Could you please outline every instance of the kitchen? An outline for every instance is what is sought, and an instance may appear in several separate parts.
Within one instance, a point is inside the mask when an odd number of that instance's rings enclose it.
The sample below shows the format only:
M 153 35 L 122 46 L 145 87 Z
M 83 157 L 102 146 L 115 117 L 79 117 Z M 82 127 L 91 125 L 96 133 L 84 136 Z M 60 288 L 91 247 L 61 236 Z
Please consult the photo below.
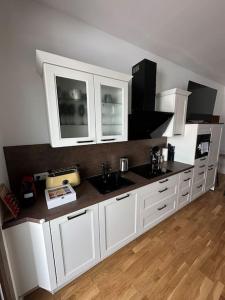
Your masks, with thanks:
M 178 77 L 175 84 L 163 89 L 157 81 L 157 96 L 156 104 L 166 97 L 168 101 L 175 103 L 172 113 L 164 108 L 158 110 L 167 114 L 168 122 L 166 129 L 172 130 L 172 136 L 160 137 L 159 131 L 155 132 L 154 138 L 137 140 L 136 135 L 126 142 L 129 133 L 128 112 L 132 112 L 132 103 L 128 102 L 132 79 L 131 68 L 146 56 L 129 64 L 129 71 L 122 73 L 114 70 L 120 70 L 116 65 L 112 68 L 102 68 L 102 64 L 87 64 L 85 59 L 78 60 L 72 55 L 56 55 L 51 53 L 62 53 L 62 51 L 41 51 L 31 47 L 29 61 L 35 83 L 30 92 L 37 91 L 43 101 L 32 101 L 34 112 L 29 123 L 20 121 L 20 126 L 10 133 L 10 128 L 3 127 L 7 136 L 4 141 L 4 150 L 11 189 L 16 192 L 20 190 L 22 176 L 40 174 L 51 169 L 72 167 L 79 165 L 81 184 L 76 188 L 77 200 L 54 209 L 48 209 L 42 187 L 37 188 L 37 196 L 34 206 L 22 210 L 15 221 L 3 222 L 3 235 L 5 239 L 16 291 L 18 296 L 26 295 L 38 286 L 50 292 L 55 293 L 79 276 L 119 249 L 134 240 L 139 236 L 186 205 L 191 206 L 190 202 L 214 187 L 216 175 L 222 124 L 195 124 L 185 125 L 186 115 L 176 113 L 177 102 L 187 104 L 187 86 L 189 78 L 193 82 L 199 82 L 217 89 L 219 98 L 221 89 L 192 75 L 181 85 Z M 165 173 L 148 180 L 137 173 L 130 171 L 122 176 L 132 181 L 132 185 L 104 194 L 99 193 L 93 185 L 85 179 L 101 174 L 103 162 L 110 162 L 110 168 L 106 170 L 106 175 L 119 170 L 121 157 L 128 157 L 130 168 L 148 163 L 152 157 L 149 150 L 157 145 L 166 149 L 167 141 L 175 147 L 175 162 L 160 162 L 165 168 Z M 89 89 L 85 98 L 81 87 L 77 89 L 70 89 L 70 106 L 73 98 L 75 103 L 73 113 L 79 118 L 78 123 L 84 130 L 76 141 L 63 135 L 71 134 L 71 131 L 66 131 L 58 126 L 57 109 L 54 99 L 63 92 L 54 87 L 53 73 L 61 77 L 82 81 L 80 75 L 83 71 L 85 74 Z M 197 136 L 211 134 L 215 147 L 209 160 L 203 168 L 199 157 L 194 169 L 196 148 L 192 144 L 185 161 L 176 158 L 183 150 L 179 151 L 179 137 L 186 136 L 188 126 L 192 126 L 191 135 L 197 141 Z M 83 221 L 84 228 L 89 229 L 84 236 L 89 236 L 92 243 L 90 249 L 77 228 L 78 214 Z M 79 101 L 86 101 L 95 98 L 96 108 L 90 106 L 88 117 L 84 108 L 80 108 Z M 64 242 L 70 246 L 63 249 L 59 243 L 59 229 L 66 234 Z M 74 257 L 75 237 L 80 239 L 80 258 Z M 51 15 L 55 12 L 34 2 L 28 9 L 48 10 Z M 111 106 L 110 113 L 106 111 L 106 121 L 102 122 L 103 114 L 101 110 Z M 196 192 L 192 200 L 192 187 L 194 183 L 196 189 L 202 184 L 200 192 Z M 47 113 L 49 119 L 50 137 L 43 137 L 47 131 Z M 213 167 L 213 174 L 206 185 L 207 173 Z M 170 126 L 176 124 L 174 115 L 182 118 L 178 126 Z M 114 103 L 110 94 L 111 90 L 119 98 Z M 133 134 L 139 134 L 135 117 Z M 27 115 L 26 106 L 22 107 L 21 117 Z M 72 232 L 68 227 L 70 217 L 77 217 L 72 219 Z M 179 204 L 180 193 L 187 198 Z M 100 97 L 101 87 L 105 88 L 104 97 Z M 182 130 L 181 136 L 176 136 L 175 130 Z M 42 81 L 43 75 L 46 88 L 46 98 Z M 162 72 L 157 63 L 157 76 Z M 58 80 L 59 85 L 66 85 L 63 80 Z M 59 122 L 67 123 L 69 117 L 65 118 Z M 187 184 L 182 185 L 180 180 L 187 180 Z M 89 116 L 88 136 L 86 125 Z M 218 111 L 218 101 L 213 114 Z M 20 276 L 21 270 L 28 275 Z M 151 128 L 151 133 L 160 127 Z M 101 121 L 105 127 L 105 132 L 101 127 Z M 123 217 L 126 211 L 131 212 L 125 215 L 130 217 Z M 62 252 L 68 253 L 63 259 Z M 106 215 L 111 217 L 106 223 Z M 75 145 L 81 141 L 83 146 Z M 32 122 L 36 122 L 36 126 L 31 126 Z M 159 130 L 165 132 L 165 126 Z M 204 168 L 204 173 L 196 177 L 196 174 L 202 173 Z M 148 61 L 155 60 L 148 56 Z M 22 249 L 15 254 L 15 249 Z M 94 82 L 96 89 L 91 88 Z M 42 115 L 37 112 L 46 111 Z M 158 116 L 152 124 L 159 120 Z M 35 58 L 39 62 L 36 66 Z M 167 90 L 167 94 L 160 93 Z M 122 89 L 122 94 L 117 90 Z M 118 109 L 123 104 L 122 110 Z M 65 107 L 60 110 L 65 112 Z M 8 93 L 14 93 L 14 89 Z M 157 153 L 157 159 L 161 159 Z M 85 265 L 82 259 L 86 259 Z M 107 85 L 114 88 L 109 89 Z

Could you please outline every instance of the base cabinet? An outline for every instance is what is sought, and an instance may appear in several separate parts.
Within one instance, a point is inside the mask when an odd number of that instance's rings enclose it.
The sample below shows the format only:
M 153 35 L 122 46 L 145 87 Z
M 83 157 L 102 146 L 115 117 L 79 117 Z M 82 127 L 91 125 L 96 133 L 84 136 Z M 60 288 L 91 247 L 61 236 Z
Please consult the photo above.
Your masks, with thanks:
M 58 287 L 59 287 L 68 282 L 98 263 L 100 259 L 99 242 L 98 206 L 99 205 L 95 205 L 76 212 L 72 214 L 61 217 L 50 222 L 50 223 L 54 253 L 57 282 Z
M 100 239 L 101 255 L 103 259 L 108 256 L 138 236 L 139 231 L 138 227 L 139 221 L 139 214 L 137 194 L 136 192 L 130 192 L 132 193 L 125 194 L 115 198 L 110 199 L 99 204 L 99 210 L 100 232 Z
M 215 181 L 216 177 L 217 169 L 217 164 L 210 164 L 207 169 L 206 181 L 206 185 L 205 190 L 207 191 L 212 188 L 214 188 Z

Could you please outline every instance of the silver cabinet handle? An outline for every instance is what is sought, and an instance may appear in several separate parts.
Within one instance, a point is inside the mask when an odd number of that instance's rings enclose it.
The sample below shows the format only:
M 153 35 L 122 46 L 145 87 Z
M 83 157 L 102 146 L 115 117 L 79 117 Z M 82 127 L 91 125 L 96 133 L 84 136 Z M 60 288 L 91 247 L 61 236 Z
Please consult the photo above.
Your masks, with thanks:
M 210 168 L 214 166 L 212 163 L 211 165 L 207 166 Z
M 206 160 L 206 158 L 200 158 L 200 161 L 202 161 Z
M 129 197 L 131 195 L 129 194 L 126 195 L 122 197 L 116 198 L 117 201 L 119 201 Z
M 185 182 L 190 180 L 191 178 L 190 177 L 184 180 L 183 181 Z
M 186 171 L 183 172 L 186 174 L 191 172 L 191 170 L 190 170 Z
M 213 170 L 213 168 L 208 168 L 208 171 Z
M 165 205 L 161 206 L 163 207 L 158 208 L 159 211 L 167 207 L 166 203 Z
M 72 216 L 68 216 L 67 218 L 68 220 L 72 220 L 73 219 L 81 216 L 87 213 L 87 210 L 85 210 L 85 211 L 76 215 Z
M 101 141 L 113 141 L 117 139 L 114 138 L 110 138 L 112 139 L 101 139 Z
M 202 172 L 198 173 L 198 175 L 203 175 L 204 173 L 205 172 Z
M 77 143 L 91 143 L 95 141 L 93 140 L 88 140 L 84 141 L 77 141 Z
M 198 167 L 201 168 L 205 167 L 205 165 L 201 165 L 201 166 Z
M 164 180 L 158 182 L 160 183 L 164 183 L 168 181 L 170 179 L 166 179 Z
M 165 192 L 167 190 L 168 190 L 167 186 L 165 189 L 157 191 L 160 193 Z
M 197 188 L 201 188 L 202 187 L 202 183 L 201 185 L 197 186 Z
M 186 192 L 188 193 L 182 194 L 183 197 L 188 195 L 190 193 Z

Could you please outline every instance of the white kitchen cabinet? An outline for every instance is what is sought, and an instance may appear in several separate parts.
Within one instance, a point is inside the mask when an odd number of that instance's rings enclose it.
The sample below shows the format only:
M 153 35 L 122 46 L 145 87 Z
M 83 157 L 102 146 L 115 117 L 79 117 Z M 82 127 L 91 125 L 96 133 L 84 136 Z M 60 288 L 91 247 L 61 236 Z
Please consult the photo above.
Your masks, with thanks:
M 180 174 L 179 188 L 179 192 L 177 204 L 177 208 L 178 210 L 187 205 L 191 200 L 191 192 L 193 181 L 193 169 L 189 169 Z
M 52 147 L 58 147 L 82 145 L 98 143 L 125 141 L 127 140 L 128 123 L 128 83 L 132 76 L 84 63 L 49 53 L 37 50 L 36 52 L 38 69 L 43 75 L 46 95 L 50 138 Z
M 221 124 L 211 124 L 210 127 L 211 136 L 210 143 L 209 155 L 208 156 L 206 172 L 206 178 L 205 191 L 207 191 L 210 189 L 214 189 L 217 172 L 219 155 L 220 147 L 223 125 Z
M 128 123 L 128 86 L 126 82 L 100 76 L 94 76 L 95 93 L 96 105 L 96 124 L 97 142 L 100 143 L 116 141 L 127 141 Z
M 138 198 L 140 202 L 140 228 L 142 233 L 148 230 L 168 217 L 176 211 L 176 205 L 178 194 L 179 174 L 160 180 L 152 184 L 150 184 L 144 187 L 139 189 L 138 194 Z
M 139 232 L 139 203 L 137 197 L 137 193 L 134 191 L 105 201 L 99 204 L 99 211 L 100 233 L 100 237 L 101 253 L 102 259 L 110 255 L 117 250 L 125 245 L 138 236 Z
M 70 281 L 84 272 L 99 262 L 100 258 L 99 241 L 98 205 L 94 205 L 78 211 L 74 213 L 56 219 L 50 222 L 55 263 L 57 282 L 58 287 L 59 287 Z
M 208 163 L 209 165 L 217 163 L 219 158 L 220 142 L 221 142 L 222 132 L 223 125 L 219 124 L 214 124 L 210 126 L 211 136 L 209 153 L 208 158 Z
M 49 222 L 40 223 L 26 222 L 3 230 L 3 236 L 5 244 L 8 261 L 10 266 L 10 270 L 16 297 L 18 299 L 32 290 L 40 287 L 50 292 L 54 291 L 57 287 L 53 252 L 50 228 Z
M 207 191 L 210 189 L 214 189 L 215 182 L 216 178 L 217 169 L 217 165 L 216 163 L 214 164 L 209 164 L 207 168 L 206 180 L 206 184 L 205 189 Z
M 186 116 L 187 106 L 188 96 L 192 93 L 187 91 L 175 88 L 175 89 L 168 90 L 157 94 L 156 101 L 156 111 L 170 112 L 174 113 L 174 115 L 171 120 L 166 130 L 162 136 L 171 137 L 175 135 L 183 135 L 185 130 Z
M 96 143 L 95 128 L 95 116 L 94 91 L 94 82 L 93 75 L 86 73 L 57 66 L 48 64 L 44 64 L 44 78 L 46 94 L 51 143 L 53 147 L 72 146 L 71 145 Z

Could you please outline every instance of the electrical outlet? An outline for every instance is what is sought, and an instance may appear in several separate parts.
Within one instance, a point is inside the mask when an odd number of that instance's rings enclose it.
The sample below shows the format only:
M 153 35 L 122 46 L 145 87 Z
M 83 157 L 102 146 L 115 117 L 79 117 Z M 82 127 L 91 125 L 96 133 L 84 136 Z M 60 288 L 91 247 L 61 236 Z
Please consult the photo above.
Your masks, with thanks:
M 46 179 L 46 177 L 50 174 L 47 172 L 41 172 L 43 173 L 38 173 L 33 175 L 34 177 L 34 181 L 41 181 Z

